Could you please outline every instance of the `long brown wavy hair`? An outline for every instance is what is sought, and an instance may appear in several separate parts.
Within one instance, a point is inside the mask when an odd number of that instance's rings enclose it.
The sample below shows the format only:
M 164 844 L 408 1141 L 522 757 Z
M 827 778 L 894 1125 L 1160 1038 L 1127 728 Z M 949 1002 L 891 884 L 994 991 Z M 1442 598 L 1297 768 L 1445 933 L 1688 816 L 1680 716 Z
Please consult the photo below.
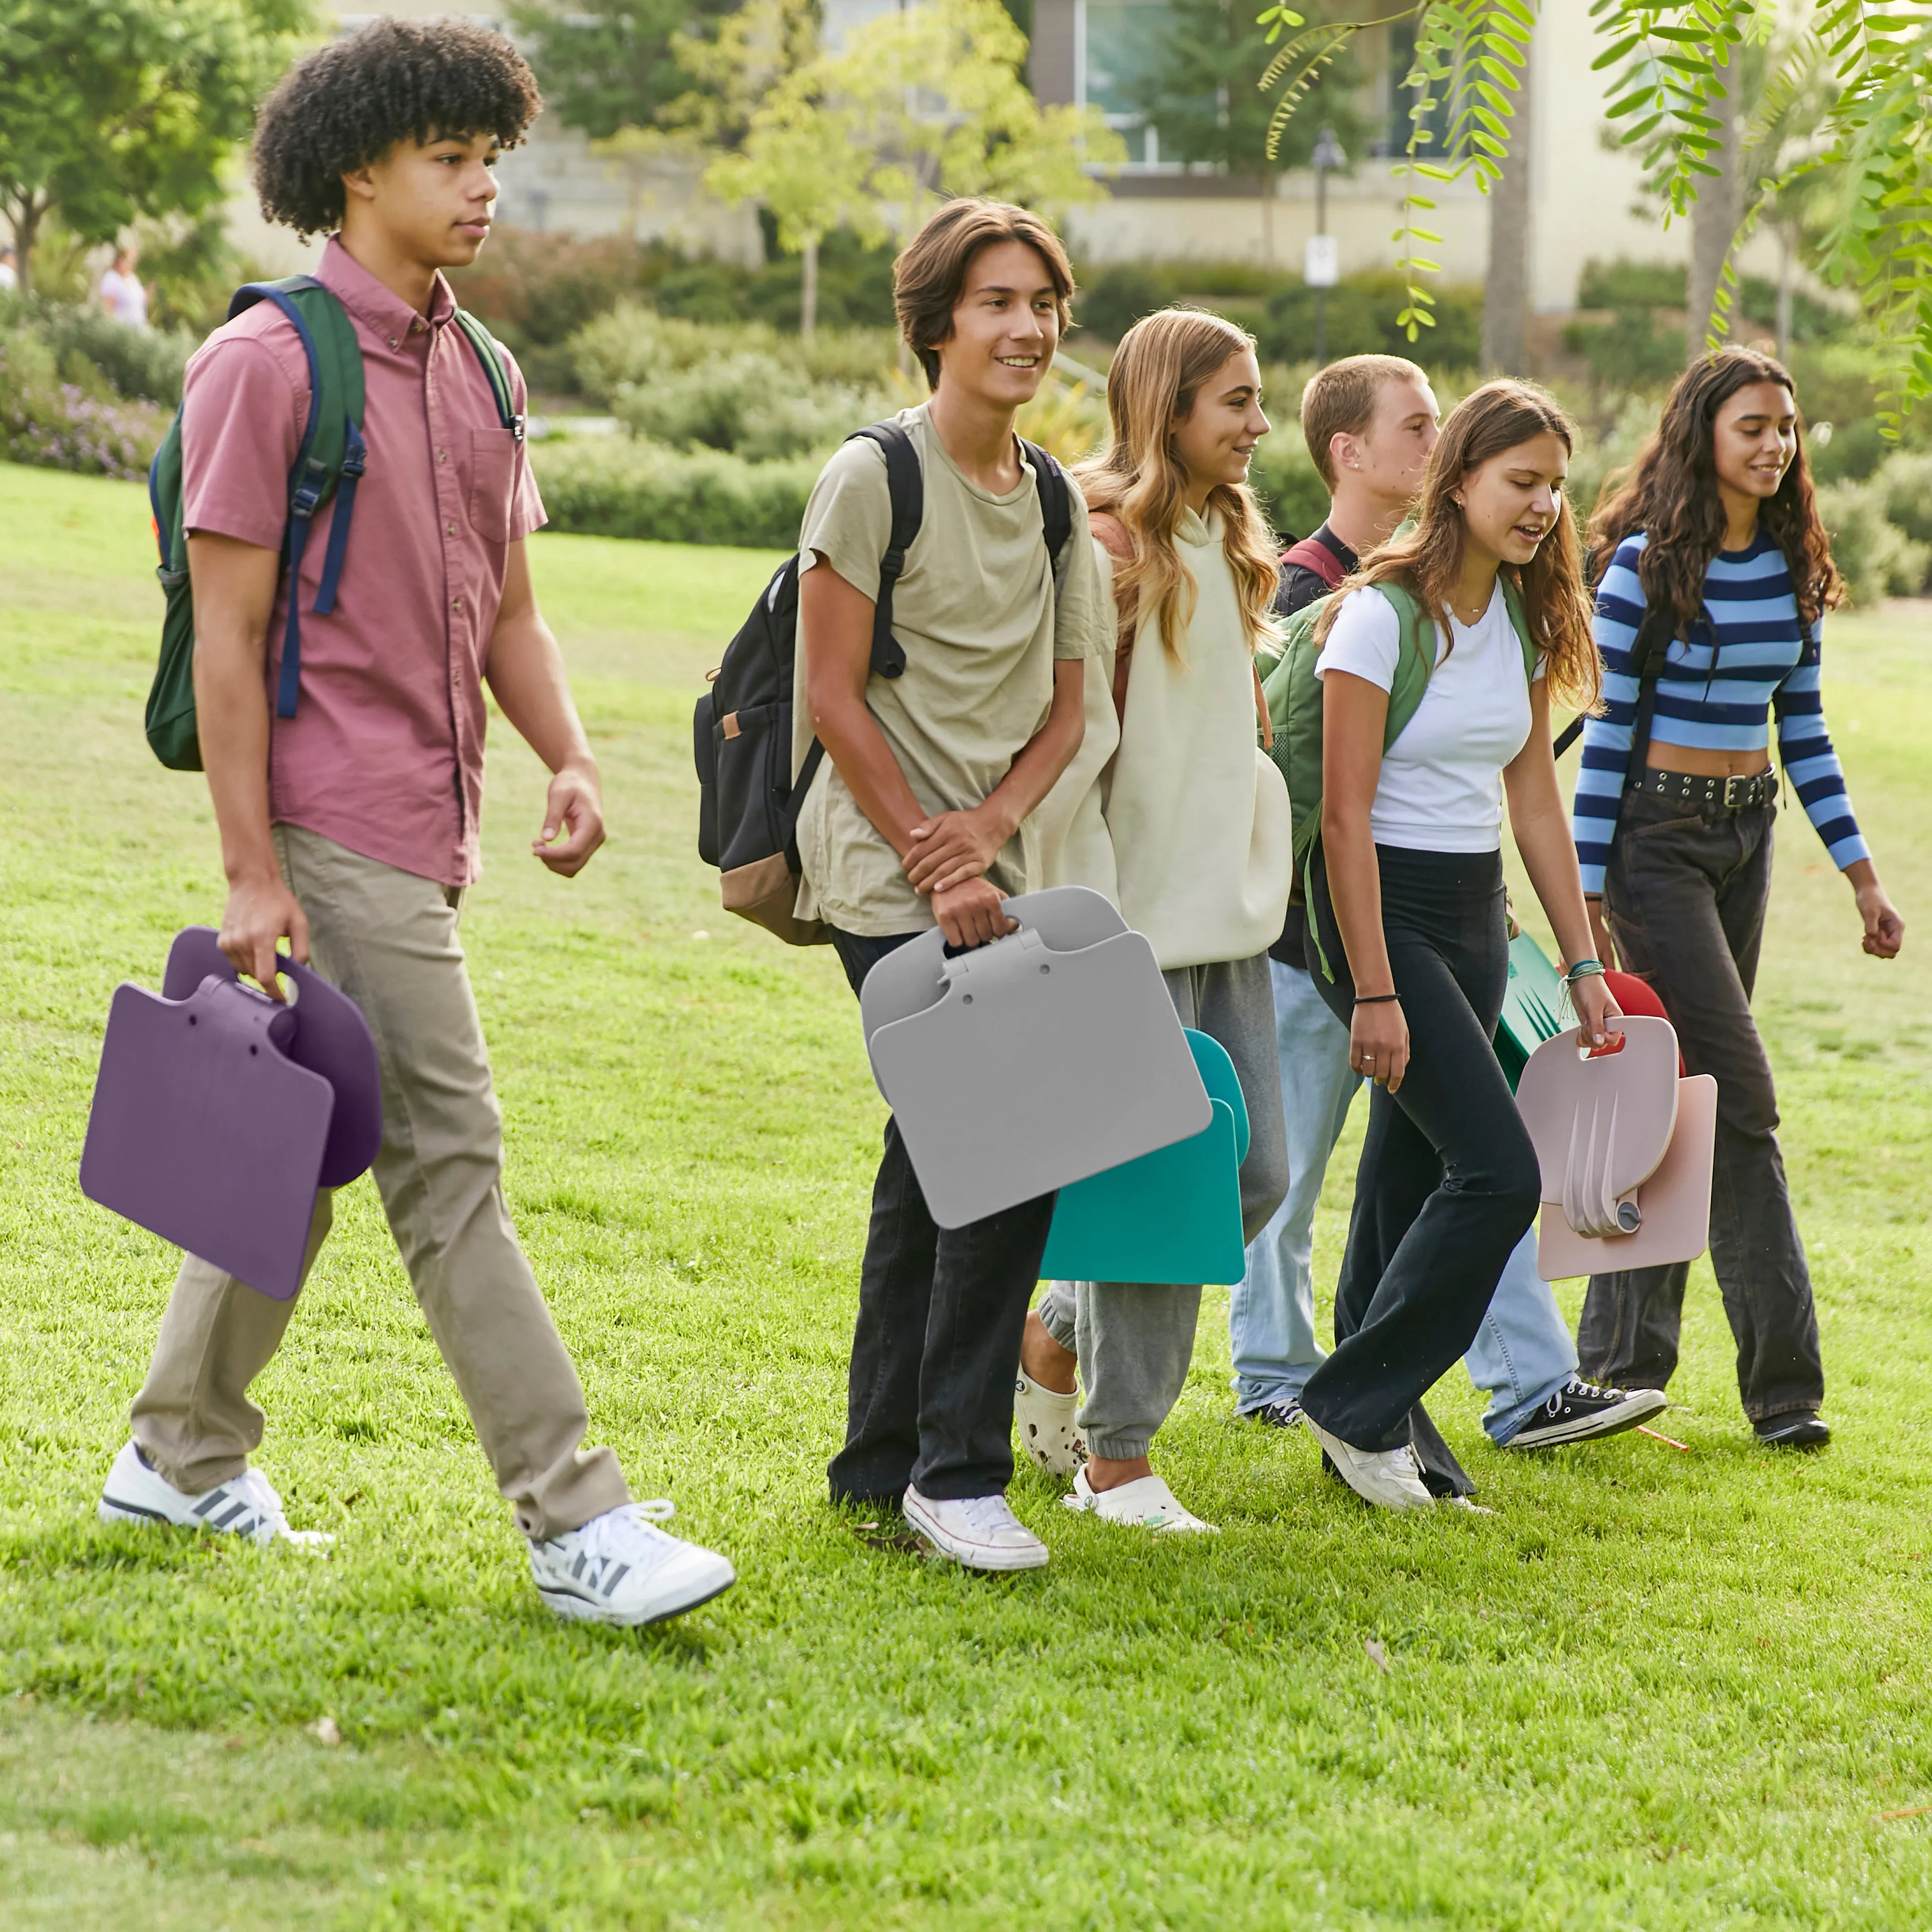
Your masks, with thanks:
M 1696 362 L 1678 380 L 1664 406 L 1658 431 L 1630 467 L 1607 478 L 1590 530 L 1596 581 L 1600 582 L 1624 538 L 1641 530 L 1648 537 L 1637 568 L 1648 607 L 1672 613 L 1674 637 L 1687 637 L 1702 610 L 1706 571 L 1726 536 L 1726 513 L 1718 488 L 1714 423 L 1722 405 L 1744 387 L 1768 382 L 1796 396 L 1792 376 L 1775 358 L 1734 345 Z M 1759 528 L 1776 543 L 1784 556 L 1798 612 L 1808 628 L 1840 599 L 1843 587 L 1817 509 L 1800 427 L 1794 454 L 1774 495 L 1759 506 Z
M 1175 546 L 1174 533 L 1184 507 L 1188 476 L 1170 447 L 1172 422 L 1190 412 L 1202 389 L 1232 356 L 1256 348 L 1255 338 L 1222 318 L 1202 311 L 1168 308 L 1135 323 L 1119 344 L 1108 372 L 1107 392 L 1112 434 L 1106 449 L 1072 471 L 1090 512 L 1113 514 L 1125 530 L 1133 554 L 1114 574 L 1115 600 L 1123 613 L 1153 609 L 1165 647 L 1176 658 L 1198 594 L 1198 584 Z M 1217 485 L 1208 500 L 1208 513 L 1221 515 L 1224 552 L 1233 578 L 1249 650 L 1274 633 L 1270 609 L 1280 574 L 1272 530 L 1248 485 Z
M 1325 640 L 1348 590 L 1394 579 L 1434 615 L 1454 648 L 1448 607 L 1460 576 L 1467 532 L 1462 510 L 1454 496 L 1471 471 L 1542 434 L 1554 434 L 1569 452 L 1574 449 L 1574 428 L 1556 400 L 1533 385 L 1500 380 L 1480 387 L 1459 404 L 1442 426 L 1408 526 L 1362 558 L 1357 570 L 1330 598 L 1317 625 L 1317 640 Z M 1592 632 L 1592 604 L 1584 584 L 1576 518 L 1566 497 L 1558 491 L 1557 519 L 1527 566 L 1501 567 L 1520 591 L 1530 632 L 1543 663 L 1552 700 L 1576 709 L 1592 711 L 1600 700 L 1601 666 Z

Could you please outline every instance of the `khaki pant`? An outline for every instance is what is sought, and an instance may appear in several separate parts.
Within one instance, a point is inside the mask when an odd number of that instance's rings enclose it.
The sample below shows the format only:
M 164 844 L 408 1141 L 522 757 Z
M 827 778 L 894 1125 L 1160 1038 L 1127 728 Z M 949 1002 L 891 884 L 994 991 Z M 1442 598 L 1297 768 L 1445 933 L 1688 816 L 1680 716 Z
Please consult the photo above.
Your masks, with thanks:
M 526 1536 L 554 1537 L 629 1500 L 613 1452 L 580 1448 L 588 1422 L 580 1384 L 510 1222 L 500 1190 L 501 1118 L 457 929 L 460 892 L 358 854 L 304 829 L 278 825 L 273 833 L 282 872 L 310 922 L 314 965 L 358 1003 L 374 1035 L 382 1074 L 383 1134 L 373 1171 L 392 1232 L 435 1340 L 456 1380 L 500 1488 Z M 265 1417 L 245 1392 L 278 1347 L 296 1304 L 271 1300 L 194 1256 L 185 1257 L 166 1314 L 148 1376 L 132 1408 L 133 1436 L 148 1460 L 176 1489 L 198 1494 L 240 1474 L 261 1438 Z M 304 1274 L 314 1262 L 332 1222 L 327 1190 L 318 1196 Z

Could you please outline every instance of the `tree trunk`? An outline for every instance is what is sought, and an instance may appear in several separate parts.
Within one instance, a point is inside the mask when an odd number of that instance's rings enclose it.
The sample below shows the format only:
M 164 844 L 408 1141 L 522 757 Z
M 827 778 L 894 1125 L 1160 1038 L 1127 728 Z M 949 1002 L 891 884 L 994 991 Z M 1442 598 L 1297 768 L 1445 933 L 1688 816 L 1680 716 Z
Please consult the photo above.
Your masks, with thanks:
M 800 328 L 802 341 L 808 345 L 814 337 L 818 293 L 819 242 L 815 236 L 807 240 L 802 251 Z
M 47 205 L 31 191 L 8 209 L 16 250 L 18 292 L 23 296 L 31 292 L 32 286 L 32 260 L 38 230 Z
M 1480 356 L 1486 374 L 1520 376 L 1526 375 L 1526 325 L 1529 304 L 1532 256 L 1532 172 L 1534 89 L 1532 68 L 1526 67 L 1510 124 L 1508 153 L 1503 161 L 1500 178 L 1490 189 L 1489 256 L 1482 322 Z
M 1276 262 L 1275 223 L 1276 177 L 1271 170 L 1264 170 L 1262 178 L 1261 221 L 1263 262 L 1264 267 L 1272 270 Z
M 1708 110 L 1720 126 L 1720 144 L 1708 158 L 1720 171 L 1715 176 L 1701 176 L 1690 212 L 1691 254 L 1688 282 L 1687 357 L 1693 361 L 1704 352 L 1720 280 L 1737 228 L 1740 206 L 1740 133 L 1736 94 L 1743 80 L 1735 51 L 1725 75 L 1726 93 L 1709 101 Z M 1728 339 L 1734 313 L 1718 334 Z

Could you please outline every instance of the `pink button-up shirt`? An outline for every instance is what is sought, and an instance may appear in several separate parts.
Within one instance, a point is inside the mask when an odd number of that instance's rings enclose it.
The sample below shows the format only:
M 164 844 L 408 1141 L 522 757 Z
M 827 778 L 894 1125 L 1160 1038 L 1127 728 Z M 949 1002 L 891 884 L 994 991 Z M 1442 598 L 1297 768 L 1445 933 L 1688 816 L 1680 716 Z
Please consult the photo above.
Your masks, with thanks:
M 428 316 L 420 316 L 331 240 L 316 275 L 344 302 L 364 352 L 367 469 L 357 494 L 335 608 L 326 617 L 311 614 L 335 504 L 317 514 L 301 568 L 301 693 L 293 719 L 272 716 L 290 587 L 283 584 L 269 631 L 266 684 L 272 705 L 271 818 L 308 828 L 360 854 L 450 886 L 476 878 L 486 710 L 482 680 L 504 584 L 508 548 L 545 521 L 522 444 L 501 423 L 485 371 L 454 320 L 454 298 L 440 275 Z M 278 550 L 286 524 L 287 483 L 310 405 L 307 361 L 292 324 L 266 302 L 215 332 L 188 366 L 183 427 L 185 526 Z M 521 409 L 524 384 L 513 367 L 512 388 Z

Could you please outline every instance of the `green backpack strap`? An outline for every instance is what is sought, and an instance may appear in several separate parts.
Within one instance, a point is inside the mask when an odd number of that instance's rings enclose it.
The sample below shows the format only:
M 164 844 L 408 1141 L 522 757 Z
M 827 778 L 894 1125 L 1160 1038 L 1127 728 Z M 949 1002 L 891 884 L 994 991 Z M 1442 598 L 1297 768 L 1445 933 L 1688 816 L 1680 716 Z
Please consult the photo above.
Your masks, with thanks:
M 471 314 L 458 308 L 454 313 L 454 322 L 471 346 L 490 385 L 502 428 L 510 430 L 519 442 L 525 439 L 525 417 L 517 410 L 505 352 L 484 325 Z

